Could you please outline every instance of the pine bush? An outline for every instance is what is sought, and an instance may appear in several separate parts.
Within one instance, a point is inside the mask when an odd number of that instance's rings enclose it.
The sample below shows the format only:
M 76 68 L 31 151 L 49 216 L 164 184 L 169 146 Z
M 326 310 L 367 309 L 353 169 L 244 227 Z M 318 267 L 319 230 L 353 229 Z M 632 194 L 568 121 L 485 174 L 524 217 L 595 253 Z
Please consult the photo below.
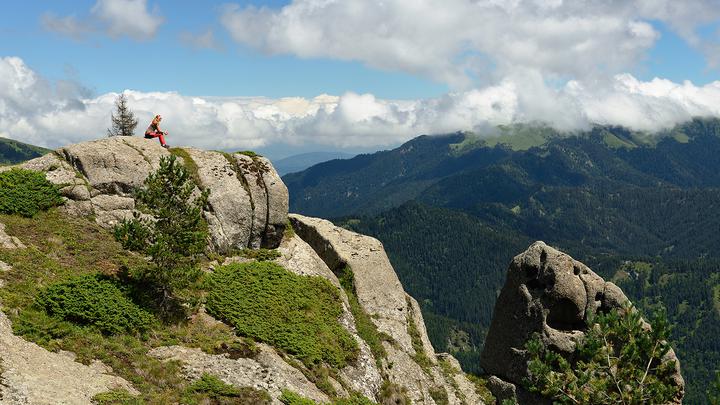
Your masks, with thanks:
M 35 216 L 38 212 L 46 210 L 54 206 L 62 205 L 63 201 L 57 187 L 48 181 L 42 172 L 14 168 L 0 173 L 0 213 L 9 214 L 15 214 L 30 218 Z

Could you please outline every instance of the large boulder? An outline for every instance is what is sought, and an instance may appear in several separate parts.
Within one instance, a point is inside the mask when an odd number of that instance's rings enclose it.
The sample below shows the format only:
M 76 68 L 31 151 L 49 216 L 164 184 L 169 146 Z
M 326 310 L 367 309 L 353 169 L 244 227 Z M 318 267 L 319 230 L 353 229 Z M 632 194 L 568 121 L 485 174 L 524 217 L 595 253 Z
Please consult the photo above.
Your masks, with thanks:
M 190 168 L 198 187 L 211 189 L 208 210 L 203 213 L 209 224 L 212 248 L 221 253 L 228 253 L 235 249 L 267 247 L 274 248 L 279 245 L 287 222 L 288 204 L 288 191 L 269 160 L 259 156 L 249 156 L 188 148 L 169 151 L 161 147 L 157 141 L 134 137 L 111 137 L 63 147 L 51 153 L 18 165 L 23 168 L 45 172 L 47 179 L 61 188 L 61 193 L 66 199 L 64 210 L 75 215 L 92 216 L 100 225 L 111 228 L 123 219 L 131 217 L 134 207 L 133 192 L 141 186 L 149 174 L 159 168 L 160 159 L 174 153 L 182 157 L 186 166 Z
M 568 356 L 574 352 L 577 341 L 583 337 L 586 329 L 586 316 L 589 312 L 606 311 L 623 308 L 628 301 L 621 289 L 611 282 L 607 282 L 582 263 L 542 242 L 535 242 L 524 252 L 515 257 L 509 266 L 506 282 L 495 305 L 494 314 L 481 357 L 481 364 L 485 371 L 492 376 L 489 380 L 491 389 L 499 400 L 512 399 L 521 404 L 544 403 L 523 389 L 521 384 L 529 375 L 527 367 L 528 357 L 524 344 L 537 333 L 545 346 Z M 677 358 L 671 349 L 665 360 L 675 361 L 676 367 L 674 381 L 681 389 L 680 403 L 684 386 Z

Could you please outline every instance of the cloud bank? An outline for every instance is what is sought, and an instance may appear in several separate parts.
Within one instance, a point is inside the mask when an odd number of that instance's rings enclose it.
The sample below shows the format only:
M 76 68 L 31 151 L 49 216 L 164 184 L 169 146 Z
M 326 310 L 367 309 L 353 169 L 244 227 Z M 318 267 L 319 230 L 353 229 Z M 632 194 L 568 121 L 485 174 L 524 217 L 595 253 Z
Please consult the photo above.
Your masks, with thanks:
M 659 79 L 643 82 L 628 74 L 617 75 L 603 82 L 572 80 L 559 89 L 548 87 L 540 74 L 523 74 L 482 88 L 453 92 L 438 98 L 415 100 L 383 100 L 369 94 L 320 95 L 313 98 L 292 98 L 194 97 L 171 92 L 153 92 L 125 91 L 131 108 L 139 119 L 137 134 L 141 134 L 155 113 L 164 115 L 164 128 L 170 131 L 169 143 L 215 149 L 250 149 L 273 145 L 303 145 L 308 143 L 343 148 L 376 147 L 391 146 L 421 134 L 445 133 L 460 130 L 484 131 L 489 126 L 518 122 L 545 121 L 552 117 L 551 123 L 560 129 L 569 130 L 586 128 L 593 123 L 621 125 L 634 129 L 652 131 L 668 127 L 696 116 L 720 116 L 720 81 L 701 86 Z M 53 147 L 105 136 L 117 94 L 109 93 L 93 97 L 78 83 L 62 81 L 52 83 L 40 76 L 17 57 L 0 58 L 0 136 L 42 146 Z
M 720 37 L 706 38 L 697 33 L 701 28 L 720 19 L 720 8 L 715 0 L 602 0 L 515 0 L 509 1 L 487 0 L 390 0 L 378 1 L 356 0 L 293 0 L 289 5 L 279 8 L 227 5 L 222 13 L 221 22 L 236 42 L 270 54 L 290 54 L 305 58 L 328 58 L 361 62 L 371 67 L 426 76 L 459 89 L 467 88 L 478 80 L 492 82 L 530 70 L 548 79 L 582 79 L 626 71 L 637 64 L 661 35 L 648 21 L 662 21 L 692 45 L 705 52 L 711 66 L 718 64 Z

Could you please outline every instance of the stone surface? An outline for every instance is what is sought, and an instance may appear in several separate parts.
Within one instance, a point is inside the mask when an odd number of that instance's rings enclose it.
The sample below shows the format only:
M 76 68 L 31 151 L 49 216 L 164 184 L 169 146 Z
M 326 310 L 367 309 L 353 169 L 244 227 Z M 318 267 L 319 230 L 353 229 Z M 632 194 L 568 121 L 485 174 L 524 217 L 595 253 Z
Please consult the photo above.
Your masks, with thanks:
M 265 186 L 268 199 L 268 216 L 267 225 L 263 242 L 263 247 L 273 247 L 277 246 L 282 238 L 288 219 L 287 217 L 289 208 L 289 194 L 286 186 L 268 159 L 263 157 L 255 158 L 260 165 L 262 178 Z
M 187 148 L 186 150 L 197 166 L 197 172 L 202 188 L 210 188 L 209 203 L 211 208 L 205 215 L 209 225 L 213 243 L 217 251 L 228 252 L 233 248 L 241 248 L 249 246 L 253 227 L 253 211 L 250 194 L 238 177 L 233 165 L 222 153 L 191 148 Z
M 5 231 L 5 225 L 2 223 L 0 223 L 0 248 L 9 249 L 25 249 L 26 247 L 17 237 L 8 235 Z
M 109 368 L 97 360 L 89 366 L 75 362 L 72 355 L 50 352 L 13 334 L 10 322 L 4 313 L 0 312 L 0 357 L 2 373 L 0 384 L 0 404 L 19 405 L 91 404 L 91 398 L 96 394 L 114 389 L 125 389 L 134 394 L 139 394 L 128 382 L 121 378 L 109 374 Z
M 160 146 L 158 142 L 137 137 L 110 137 L 63 147 L 54 152 L 18 165 L 26 169 L 43 171 L 50 182 L 59 186 L 66 203 L 61 209 L 72 215 L 93 216 L 100 225 L 111 228 L 123 219 L 131 217 L 134 206 L 133 192 L 142 185 L 149 174 L 158 169 L 161 157 L 170 156 L 170 152 Z M 203 213 L 208 222 L 213 249 L 221 253 L 227 253 L 234 249 L 266 247 L 275 248 L 280 243 L 287 219 L 288 203 L 287 189 L 270 162 L 264 158 L 186 148 L 197 169 L 200 186 L 210 188 L 209 208 Z M 9 166 L 0 170 L 9 170 Z
M 231 158 L 233 159 L 239 174 L 248 190 L 249 194 L 252 198 L 252 220 L 253 226 L 251 232 L 249 243 L 249 247 L 257 249 L 263 246 L 263 238 L 266 231 L 268 220 L 268 207 L 269 201 L 265 185 L 258 165 L 251 157 L 241 154 L 233 154 Z
M 355 292 L 360 304 L 370 317 L 379 332 L 387 334 L 392 340 L 382 342 L 387 354 L 382 371 L 389 381 L 405 388 L 408 396 L 413 403 L 430 405 L 435 403 L 430 394 L 431 389 L 444 389 L 448 394 L 448 400 L 450 404 L 466 403 L 442 373 L 427 335 L 421 313 L 416 301 L 405 292 L 391 265 L 382 245 L 377 239 L 352 232 L 335 226 L 328 221 L 295 214 L 289 214 L 290 221 L 295 231 L 317 254 L 333 272 L 349 265 L 354 274 Z M 417 344 L 422 347 L 423 353 L 419 354 L 415 351 L 409 329 L 410 322 L 413 322 L 419 335 Z M 429 364 L 421 366 L 416 359 L 423 354 Z
M 521 404 L 540 403 L 540 399 L 532 396 L 519 386 L 528 375 L 525 344 L 536 332 L 547 347 L 569 356 L 575 350 L 576 342 L 584 336 L 586 311 L 621 309 L 628 300 L 621 290 L 611 282 L 606 282 L 582 263 L 542 242 L 536 242 L 525 251 L 514 258 L 509 267 L 506 282 L 495 305 L 494 314 L 481 357 L 481 365 L 487 373 L 495 376 L 490 385 L 496 397 L 503 398 L 512 393 Z M 679 387 L 684 387 L 676 355 L 671 351 L 668 357 L 676 361 L 677 371 L 674 380 Z
M 176 360 L 182 363 L 183 369 L 188 378 L 194 380 L 199 378 L 204 373 L 208 373 L 222 379 L 225 383 L 240 387 L 251 387 L 269 392 L 275 404 L 280 404 L 281 389 L 289 389 L 303 396 L 311 399 L 319 403 L 327 403 L 331 400 L 323 393 L 298 370 L 288 364 L 269 346 L 261 343 L 257 345 L 260 351 L 256 357 L 232 359 L 224 355 L 210 355 L 198 349 L 179 346 L 168 346 L 155 348 L 148 354 L 163 360 Z

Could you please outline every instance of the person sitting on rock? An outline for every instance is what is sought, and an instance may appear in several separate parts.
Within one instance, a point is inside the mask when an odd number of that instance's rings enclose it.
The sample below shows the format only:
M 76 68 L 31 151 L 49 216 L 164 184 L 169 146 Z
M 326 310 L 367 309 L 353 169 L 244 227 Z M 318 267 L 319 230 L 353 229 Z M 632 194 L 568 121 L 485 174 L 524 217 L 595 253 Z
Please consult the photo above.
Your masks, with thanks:
M 145 138 L 148 139 L 158 138 L 163 148 L 169 148 L 165 141 L 164 136 L 167 135 L 167 132 L 162 131 L 159 126 L 159 124 L 162 119 L 161 115 L 156 115 L 149 126 L 146 130 L 145 134 Z

